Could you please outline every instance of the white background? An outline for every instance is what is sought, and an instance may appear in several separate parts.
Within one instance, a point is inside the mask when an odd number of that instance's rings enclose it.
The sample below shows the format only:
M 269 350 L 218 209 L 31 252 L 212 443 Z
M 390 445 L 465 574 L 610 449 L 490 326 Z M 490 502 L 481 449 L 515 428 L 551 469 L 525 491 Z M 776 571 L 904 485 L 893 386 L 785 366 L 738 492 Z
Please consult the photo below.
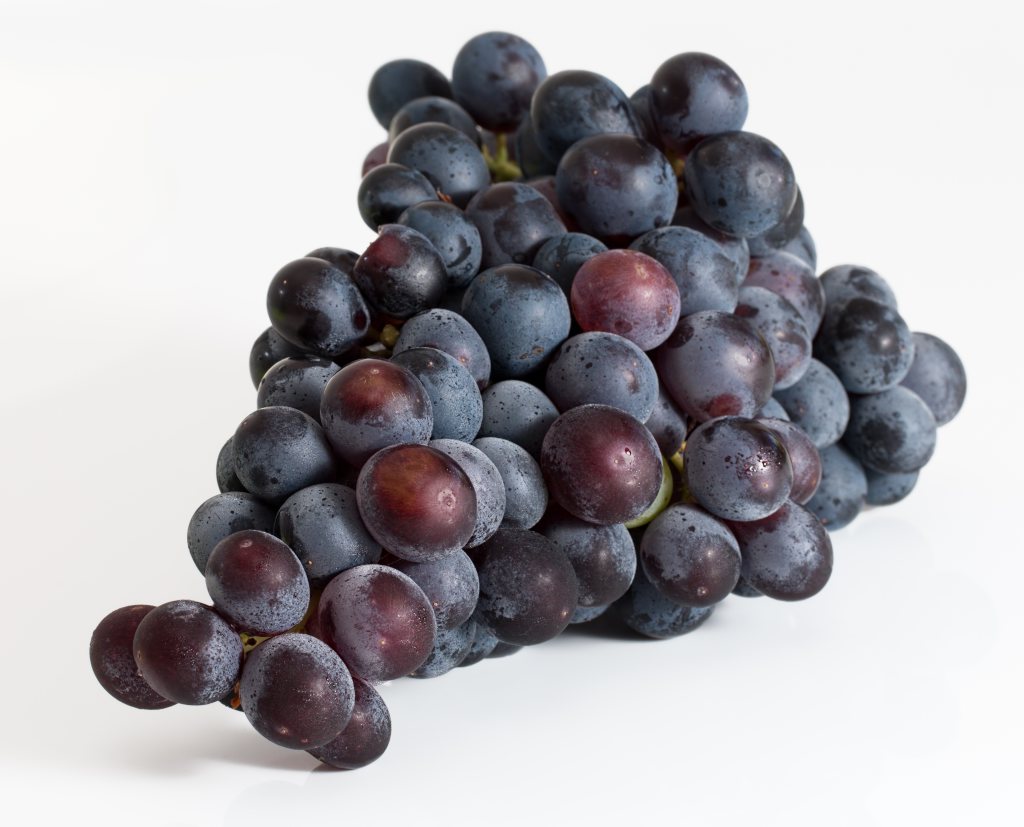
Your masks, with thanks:
M 3 511 L 0 688 L 0 813 L 8 824 L 256 825 L 265 824 L 637 824 L 938 825 L 1019 823 L 1022 758 L 1021 337 L 1021 56 L 1018 24 L 999 11 L 1010 3 L 929 4 L 642 3 L 564 8 L 552 3 L 380 3 L 174 2 L 1 1 L 0 6 L 0 264 L 3 356 L 0 495 Z M 677 51 L 706 50 L 727 60 L 745 80 L 751 100 L 748 127 L 780 143 L 796 168 L 823 266 L 852 260 L 876 268 L 892 282 L 911 328 L 938 333 L 960 350 L 971 386 L 963 416 L 941 431 L 936 457 L 909 501 L 869 513 L 835 536 L 835 576 L 825 593 L 802 605 L 730 599 L 697 635 L 651 644 L 578 635 L 427 682 L 399 681 L 382 689 L 394 720 L 393 744 L 383 760 L 357 774 L 315 772 L 311 757 L 276 748 L 219 705 L 143 713 L 116 704 L 93 682 L 86 653 L 90 633 L 103 614 L 123 604 L 206 597 L 183 540 L 192 509 L 214 492 L 217 449 L 256 402 L 246 369 L 250 343 L 265 326 L 264 289 L 279 266 L 319 245 L 364 248 L 371 236 L 358 217 L 354 199 L 363 155 L 383 137 L 364 100 L 369 76 L 386 59 L 418 56 L 447 71 L 462 41 L 495 27 L 516 31 L 538 46 L 550 71 L 583 67 L 608 74 L 630 93 Z

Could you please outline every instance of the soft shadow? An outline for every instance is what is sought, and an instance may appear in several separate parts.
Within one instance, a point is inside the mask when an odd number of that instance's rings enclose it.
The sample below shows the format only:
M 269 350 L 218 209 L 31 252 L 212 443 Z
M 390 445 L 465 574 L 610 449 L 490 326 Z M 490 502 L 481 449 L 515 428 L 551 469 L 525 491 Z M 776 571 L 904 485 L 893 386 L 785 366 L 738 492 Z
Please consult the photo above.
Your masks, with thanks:
M 626 626 L 612 609 L 597 618 L 586 623 L 569 625 L 560 637 L 569 637 L 598 638 L 608 640 L 618 640 L 636 642 L 649 640 Z

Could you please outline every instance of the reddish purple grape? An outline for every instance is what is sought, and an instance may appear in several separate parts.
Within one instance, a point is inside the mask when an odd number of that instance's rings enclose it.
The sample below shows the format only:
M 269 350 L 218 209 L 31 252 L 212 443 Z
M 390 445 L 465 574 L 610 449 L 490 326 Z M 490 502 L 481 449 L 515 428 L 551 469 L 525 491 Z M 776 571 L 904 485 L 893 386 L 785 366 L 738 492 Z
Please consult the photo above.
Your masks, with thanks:
M 680 311 L 680 291 L 670 273 L 653 258 L 633 250 L 610 250 L 593 256 L 579 268 L 572 282 L 570 297 L 573 314 L 583 330 L 615 333 L 631 340 L 643 350 L 650 350 L 665 341 L 678 323 Z
M 386 163 L 389 147 L 389 143 L 385 141 L 373 147 L 365 156 L 361 170 L 361 177 L 364 176 L 373 169 Z
M 155 710 L 171 706 L 175 703 L 160 695 L 144 680 L 136 664 L 133 653 L 133 643 L 136 631 L 141 622 L 154 607 L 149 605 L 132 605 L 115 610 L 103 618 L 92 634 L 89 650 L 93 672 L 101 686 L 116 699 L 127 705 L 140 709 Z
M 797 425 L 787 420 L 759 417 L 757 421 L 769 428 L 776 434 L 786 449 L 793 471 L 793 483 L 789 497 L 794 502 L 803 505 L 809 501 L 817 489 L 822 477 L 822 463 L 819 451 L 805 431 Z
M 436 622 L 429 600 L 410 577 L 392 568 L 375 563 L 352 568 L 336 576 L 326 587 L 321 597 L 318 610 L 320 633 L 356 675 L 367 681 L 378 682 L 396 679 L 412 672 L 426 660 L 433 648 L 436 634 Z
M 469 478 L 455 460 L 439 450 L 423 445 L 411 443 L 389 446 L 374 454 L 361 469 L 356 488 L 359 511 L 367 530 L 385 548 L 396 556 L 415 562 L 437 560 L 464 547 L 472 537 L 476 526 L 477 508 L 475 491 Z
M 544 439 L 541 456 L 541 467 L 550 492 L 563 508 L 580 519 L 599 524 L 625 523 L 638 517 L 651 505 L 658 493 L 663 477 L 661 458 L 655 439 L 640 422 L 618 409 L 603 405 L 584 405 L 572 409 L 561 415 L 550 427 Z
M 394 319 L 406 319 L 437 304 L 444 293 L 447 283 L 447 270 L 441 256 L 425 236 L 411 228 L 396 224 L 385 224 L 379 228 L 378 237 L 366 248 L 353 269 L 353 279 L 367 302 L 384 315 Z
M 323 746 L 309 750 L 311 755 L 325 764 L 337 769 L 350 770 L 361 768 L 375 761 L 386 751 L 391 735 L 391 721 L 389 711 L 379 693 L 367 682 L 354 678 L 354 705 L 349 722 L 338 736 Z

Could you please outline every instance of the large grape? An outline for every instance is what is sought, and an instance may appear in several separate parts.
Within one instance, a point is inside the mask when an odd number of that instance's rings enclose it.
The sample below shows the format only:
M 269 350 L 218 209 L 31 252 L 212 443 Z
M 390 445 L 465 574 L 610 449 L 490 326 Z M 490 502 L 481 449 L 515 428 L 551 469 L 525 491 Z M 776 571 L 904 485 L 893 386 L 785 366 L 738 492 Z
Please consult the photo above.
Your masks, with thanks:
M 761 415 L 756 421 L 772 430 L 784 446 L 793 470 L 793 484 L 788 498 L 800 504 L 805 504 L 814 494 L 822 478 L 822 461 L 818 450 L 811 439 L 801 427 L 785 419 L 768 417 Z
M 790 387 L 776 392 L 775 398 L 782 406 L 792 422 L 804 430 L 819 450 L 838 441 L 847 427 L 850 415 L 850 400 L 840 381 L 830 369 L 822 363 L 812 358 L 805 373 L 797 383 Z
M 447 272 L 447 288 L 466 287 L 479 271 L 482 258 L 482 245 L 479 230 L 457 206 L 440 201 L 429 201 L 419 203 L 405 210 L 397 219 L 397 223 L 411 228 L 423 234 L 441 255 Z
M 763 287 L 781 296 L 797 309 L 803 319 L 809 336 L 814 337 L 820 326 L 825 310 L 825 295 L 823 287 L 808 264 L 796 256 L 783 251 L 778 251 L 762 258 L 752 258 L 743 285 Z
M 334 361 L 313 355 L 307 355 L 300 357 L 286 357 L 271 367 L 260 382 L 257 395 L 257 408 L 283 406 L 296 408 L 319 422 L 321 397 L 328 381 L 341 368 Z
M 132 605 L 115 610 L 102 619 L 92 634 L 89 648 L 90 660 L 93 672 L 101 686 L 112 696 L 121 702 L 139 709 L 157 710 L 171 706 L 175 703 L 160 695 L 143 678 L 135 661 L 133 651 L 134 638 L 139 625 L 154 607 L 150 605 Z
M 504 380 L 488 387 L 483 393 L 483 421 L 479 433 L 480 437 L 497 437 L 511 441 L 524 448 L 535 458 L 539 457 L 544 436 L 551 424 L 559 415 L 558 409 L 548 396 L 536 386 L 520 380 Z
M 524 529 L 532 528 L 542 517 L 548 505 L 548 492 L 541 469 L 537 461 L 524 448 L 508 440 L 497 437 L 482 437 L 473 442 L 473 447 L 479 450 L 494 464 L 503 482 L 505 493 L 505 504 L 502 522 L 506 525 Z
M 544 243 L 565 233 L 566 229 L 550 202 L 534 188 L 522 183 L 502 182 L 482 189 L 467 203 L 465 215 L 478 229 L 482 245 L 482 268 L 490 268 L 509 263 L 529 264 Z
M 366 248 L 353 269 L 353 278 L 368 302 L 388 317 L 400 320 L 406 319 L 438 303 L 447 285 L 447 269 L 440 255 L 427 238 L 412 228 L 397 224 L 385 224 L 379 228 L 378 237 Z
M 927 463 L 934 451 L 936 440 L 936 421 L 929 408 L 921 398 L 904 386 L 898 385 L 880 393 L 855 397 L 851 400 L 849 425 L 844 435 L 844 443 L 866 468 L 885 473 L 908 473 L 917 471 Z
M 464 107 L 482 127 L 498 132 L 508 132 L 514 130 L 529 110 L 530 102 L 536 88 L 546 76 L 546 68 L 540 55 L 532 45 L 521 37 L 505 32 L 489 32 L 472 37 L 460 50 L 455 59 L 452 74 L 453 98 Z
M 464 208 L 475 193 L 490 184 L 490 175 L 486 161 L 476 143 L 456 128 L 440 123 L 423 123 L 410 127 L 397 136 L 390 146 L 388 154 L 388 163 L 402 165 L 420 171 L 439 192 L 446 196 L 459 207 Z
M 426 96 L 452 97 L 452 86 L 442 73 L 434 67 L 422 61 L 410 59 L 402 59 L 388 62 L 379 67 L 374 73 L 369 84 L 368 96 L 371 110 L 382 127 L 387 129 L 392 119 L 402 106 L 414 99 Z
M 812 354 L 811 341 L 803 320 L 799 313 L 787 300 L 763 287 L 748 285 L 741 288 L 735 313 L 749 322 L 764 338 L 772 352 L 775 369 L 774 389 L 779 390 L 793 385 L 801 378 L 808 368 Z
M 318 760 L 336 769 L 349 770 L 361 768 L 375 761 L 386 751 L 391 735 L 391 721 L 388 709 L 380 695 L 369 683 L 355 677 L 353 681 L 354 691 L 354 704 L 349 722 L 339 735 L 325 745 L 309 750 L 310 754 Z
M 374 232 L 383 225 L 395 223 L 407 208 L 425 202 L 439 202 L 435 186 L 419 171 L 396 163 L 386 163 L 374 168 L 363 177 L 357 195 L 359 212 L 365 224 Z
M 476 524 L 472 535 L 466 544 L 467 548 L 475 547 L 493 535 L 504 519 L 506 508 L 506 492 L 505 483 L 495 463 L 479 448 L 461 441 L 449 439 L 431 440 L 429 446 L 438 450 L 452 458 L 466 474 L 476 493 L 477 515 Z
M 435 308 L 412 317 L 402 326 L 400 335 L 393 349 L 394 355 L 414 347 L 434 347 L 454 357 L 470 371 L 481 390 L 489 384 L 491 365 L 490 356 L 485 344 L 471 324 L 461 315 L 450 310 Z

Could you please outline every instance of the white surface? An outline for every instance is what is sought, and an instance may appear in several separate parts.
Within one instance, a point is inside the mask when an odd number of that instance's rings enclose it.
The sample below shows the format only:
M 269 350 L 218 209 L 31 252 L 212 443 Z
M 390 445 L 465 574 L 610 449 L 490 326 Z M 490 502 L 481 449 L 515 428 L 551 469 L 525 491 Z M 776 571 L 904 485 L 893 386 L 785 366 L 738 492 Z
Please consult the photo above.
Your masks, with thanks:
M 644 3 L 569 13 L 548 4 L 383 4 L 350 12 L 340 3 L 89 3 L 2 0 L 0 8 L 0 273 L 2 283 L 3 551 L 0 813 L 7 824 L 645 824 L 930 825 L 1018 823 L 1022 725 L 1020 474 L 1020 220 L 1022 198 L 1019 28 L 998 3 L 877 5 Z M 941 431 L 936 457 L 909 501 L 870 514 L 835 536 L 835 576 L 825 593 L 801 606 L 732 598 L 699 633 L 670 642 L 645 644 L 577 635 L 432 681 L 400 681 L 382 689 L 395 721 L 391 749 L 379 763 L 352 775 L 315 772 L 312 758 L 272 747 L 220 706 L 142 713 L 116 704 L 93 682 L 86 656 L 89 634 L 102 615 L 123 604 L 206 597 L 183 542 L 188 516 L 212 492 L 216 451 L 255 402 L 246 367 L 250 343 L 266 325 L 263 291 L 279 265 L 320 245 L 362 248 L 370 238 L 354 207 L 362 157 L 382 136 L 364 101 L 369 75 L 385 59 L 414 55 L 444 69 L 468 36 L 495 27 L 519 32 L 540 48 L 550 71 L 583 67 L 606 73 L 631 93 L 665 58 L 686 49 L 712 52 L 736 67 L 751 93 L 749 127 L 778 141 L 795 165 L 823 265 L 861 261 L 890 278 L 911 327 L 940 334 L 958 348 L 969 370 L 970 392 L 962 417 Z

